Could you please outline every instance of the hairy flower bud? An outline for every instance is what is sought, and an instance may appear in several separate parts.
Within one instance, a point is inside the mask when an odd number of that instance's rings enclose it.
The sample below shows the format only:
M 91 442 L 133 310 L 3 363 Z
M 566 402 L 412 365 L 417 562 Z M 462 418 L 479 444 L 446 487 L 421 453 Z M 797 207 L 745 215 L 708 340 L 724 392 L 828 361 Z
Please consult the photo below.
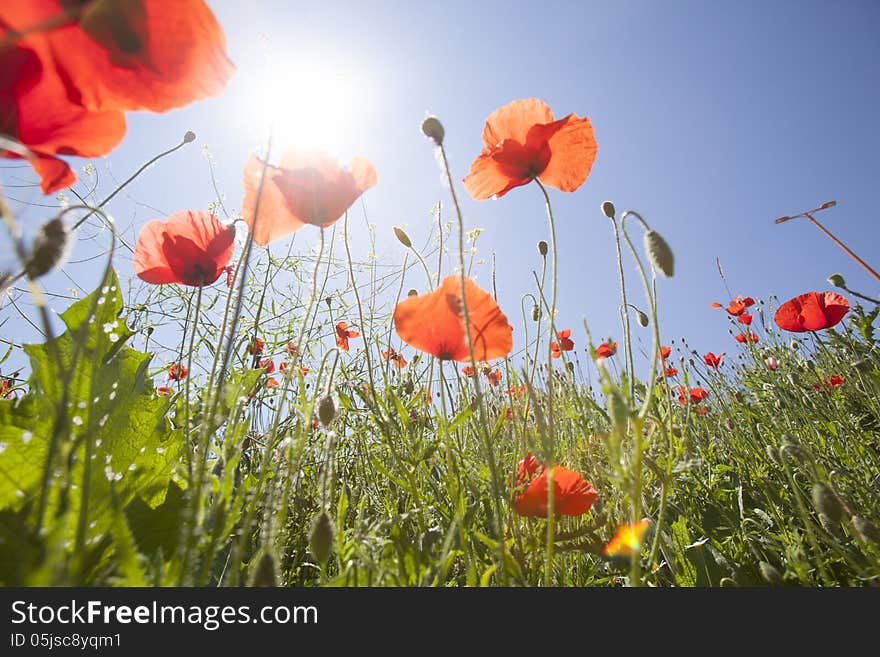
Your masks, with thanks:
M 279 586 L 276 561 L 274 556 L 270 551 L 265 551 L 259 558 L 252 572 L 249 582 L 249 586 L 254 587 L 275 587 Z
M 649 319 L 647 315 L 643 312 L 637 309 L 637 320 L 641 327 L 647 327 L 649 324 Z
M 836 273 L 829 276 L 827 280 L 832 285 L 839 288 L 846 288 L 846 283 L 844 278 L 840 273 Z
M 668 244 L 658 232 L 649 229 L 644 235 L 644 247 L 649 260 L 653 267 L 667 277 L 673 276 L 674 270 L 674 256 L 672 251 Z
M 765 581 L 774 586 L 783 584 L 783 577 L 779 570 L 771 564 L 765 561 L 760 561 L 759 566 L 761 574 Z
M 609 201 L 604 201 L 601 205 L 601 209 L 603 213 L 607 218 L 612 219 L 614 218 L 616 211 L 615 207 L 613 203 Z
M 417 296 L 418 294 L 417 290 L 413 288 L 412 288 L 408 290 L 407 295 L 408 297 Z
M 826 516 L 835 523 L 839 523 L 842 516 L 843 510 L 840 502 L 832 490 L 826 485 L 822 483 L 815 483 L 812 488 L 812 498 L 813 504 L 817 512 Z
M 431 115 L 424 119 L 421 125 L 421 129 L 423 133 L 434 141 L 437 146 L 442 145 L 445 135 L 445 130 L 442 124 L 436 116 Z
M 864 542 L 880 545 L 880 532 L 875 525 L 866 519 L 860 516 L 852 516 L 851 520 L 858 535 Z
M 532 317 L 533 321 L 537 322 L 540 320 L 541 316 L 541 309 L 539 305 L 535 304 L 533 307 L 532 313 Z
M 412 243 L 409 237 L 405 231 L 401 227 L 394 226 L 393 229 L 395 235 L 399 242 L 407 248 L 412 248 Z
M 333 544 L 335 532 L 332 521 L 326 511 L 322 511 L 314 516 L 311 525 L 309 537 L 309 545 L 313 556 L 322 564 L 326 563 L 332 553 Z
M 196 134 L 192 131 L 187 131 L 184 136 L 183 138 L 183 142 L 186 143 L 190 143 L 196 140 Z
M 541 256 L 546 256 L 548 252 L 548 244 L 545 240 L 540 240 L 537 245 L 538 250 Z
M 30 279 L 36 279 L 48 273 L 65 262 L 68 254 L 70 244 L 68 231 L 61 217 L 56 217 L 41 226 L 33 242 L 30 255 L 25 265 L 25 272 Z
M 332 395 L 328 394 L 319 401 L 317 413 L 321 424 L 326 427 L 330 425 L 336 417 L 338 411 L 335 399 Z

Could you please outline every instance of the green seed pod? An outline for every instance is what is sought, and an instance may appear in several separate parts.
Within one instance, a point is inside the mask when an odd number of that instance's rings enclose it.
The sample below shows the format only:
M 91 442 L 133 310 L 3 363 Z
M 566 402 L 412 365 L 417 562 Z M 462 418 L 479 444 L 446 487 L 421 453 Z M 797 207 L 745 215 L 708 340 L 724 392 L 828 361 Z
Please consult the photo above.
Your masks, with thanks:
M 274 556 L 271 552 L 267 551 L 261 554 L 251 574 L 249 582 L 249 587 L 279 587 L 279 582 L 276 561 Z
M 336 401 L 332 395 L 328 394 L 319 400 L 318 409 L 318 417 L 322 425 L 326 427 L 332 423 L 336 417 L 338 411 Z
M 815 483 L 812 488 L 812 499 L 814 507 L 820 514 L 823 514 L 834 523 L 839 523 L 843 513 L 843 509 L 840 502 L 832 490 L 826 485 L 822 483 Z
M 615 207 L 613 203 L 609 201 L 604 201 L 601 205 L 601 210 L 606 217 L 610 219 L 614 218 L 616 211 Z
M 778 586 L 784 584 L 783 576 L 776 567 L 765 561 L 761 561 L 759 564 L 759 568 L 762 576 L 766 582 L 774 586 Z
M 407 248 L 412 248 L 412 243 L 409 237 L 405 231 L 401 227 L 394 226 L 393 229 L 395 235 L 399 242 Z
M 647 327 L 649 324 L 649 319 L 647 315 L 643 312 L 637 309 L 637 320 L 639 324 L 643 327 Z
M 326 511 L 322 511 L 314 516 L 311 525 L 309 540 L 310 549 L 314 557 L 322 564 L 326 563 L 332 553 L 335 531 L 332 521 Z
M 546 256 L 548 252 L 548 244 L 545 240 L 538 241 L 537 247 L 540 255 L 542 256 Z
M 34 239 L 29 258 L 25 265 L 25 271 L 28 277 L 33 280 L 48 273 L 66 261 L 70 244 L 68 231 L 62 219 L 57 217 L 42 225 Z
M 851 520 L 854 528 L 860 538 L 865 542 L 880 545 L 880 532 L 875 525 L 866 519 L 860 516 L 852 516 Z
M 829 276 L 827 280 L 832 285 L 839 288 L 846 288 L 846 283 L 844 278 L 840 273 L 836 273 Z
M 649 229 L 644 235 L 644 248 L 649 260 L 653 267 L 667 277 L 673 276 L 674 270 L 674 256 L 672 251 L 668 244 L 658 232 Z
M 442 145 L 445 135 L 445 130 L 442 124 L 436 116 L 431 115 L 424 119 L 421 125 L 421 129 L 423 133 L 434 141 L 437 146 Z

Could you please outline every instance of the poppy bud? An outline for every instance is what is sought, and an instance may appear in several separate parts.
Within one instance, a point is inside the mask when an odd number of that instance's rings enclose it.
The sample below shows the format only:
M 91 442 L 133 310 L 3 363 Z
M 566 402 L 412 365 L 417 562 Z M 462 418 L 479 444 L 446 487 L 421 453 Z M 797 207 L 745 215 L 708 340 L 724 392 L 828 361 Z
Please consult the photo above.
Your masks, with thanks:
M 769 563 L 761 560 L 759 567 L 761 574 L 765 581 L 772 585 L 779 585 L 783 584 L 783 578 L 779 570 Z
M 331 425 L 337 414 L 337 407 L 336 402 L 333 396 L 328 394 L 319 401 L 318 408 L 318 416 L 321 423 L 325 427 Z
M 25 266 L 26 275 L 31 279 L 39 278 L 63 263 L 66 259 L 69 245 L 68 232 L 63 220 L 59 217 L 51 220 L 41 226 L 34 240 L 29 258 Z
M 823 483 L 815 483 L 812 488 L 812 499 L 815 509 L 821 514 L 826 515 L 833 523 L 839 523 L 843 510 L 839 500 L 831 489 Z
M 431 115 L 424 119 L 421 125 L 421 129 L 423 133 L 434 141 L 437 146 L 441 146 L 445 136 L 445 130 L 442 124 L 436 116 Z
M 827 280 L 832 285 L 839 288 L 846 288 L 846 285 L 844 277 L 840 273 L 836 273 L 829 276 Z
M 546 241 L 542 240 L 537 243 L 538 250 L 541 256 L 546 256 L 548 252 L 548 245 Z
M 400 243 L 404 245 L 407 248 L 412 248 L 412 244 L 410 239 L 406 232 L 402 229 L 394 225 L 393 230 L 395 235 Z
M 249 582 L 249 586 L 254 587 L 275 587 L 279 586 L 276 562 L 273 553 L 266 551 L 260 556 L 253 571 Z
M 196 140 L 196 134 L 192 131 L 187 131 L 184 136 L 183 138 L 183 142 L 186 143 L 190 143 Z
M 840 525 L 824 513 L 818 513 L 819 524 L 822 526 L 825 531 L 839 539 L 844 538 Z
M 328 560 L 332 553 L 333 543 L 335 531 L 331 519 L 325 510 L 313 516 L 309 537 L 309 545 L 312 553 L 319 563 L 324 564 Z
M 672 251 L 667 242 L 656 231 L 650 230 L 644 234 L 644 248 L 653 267 L 661 272 L 664 276 L 669 277 L 673 276 L 674 270 L 674 256 Z
M 637 309 L 637 320 L 639 324 L 643 327 L 647 327 L 649 323 L 649 319 L 647 315 L 643 312 Z
M 864 542 L 880 545 L 880 531 L 868 520 L 860 516 L 851 516 L 852 524 L 858 535 Z
M 541 311 L 540 306 L 536 304 L 533 307 L 532 313 L 532 317 L 535 322 L 539 321 L 541 316 Z
M 792 340 L 790 344 L 790 348 L 793 350 L 798 350 L 800 345 L 798 341 L 794 340 Z
M 603 213 L 607 218 L 612 219 L 614 218 L 616 211 L 615 207 L 613 203 L 609 201 L 604 201 L 601 205 L 601 209 Z
M 407 296 L 411 297 L 413 296 L 417 296 L 418 294 L 417 290 L 413 288 L 408 290 Z

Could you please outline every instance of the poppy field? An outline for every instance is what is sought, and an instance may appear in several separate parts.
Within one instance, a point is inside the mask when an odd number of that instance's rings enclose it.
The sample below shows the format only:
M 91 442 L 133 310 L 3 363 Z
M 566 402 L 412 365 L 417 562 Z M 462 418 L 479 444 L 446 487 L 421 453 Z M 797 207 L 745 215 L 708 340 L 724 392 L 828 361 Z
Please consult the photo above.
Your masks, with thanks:
M 558 107 L 539 98 L 501 99 L 482 126 L 454 126 L 429 115 L 411 130 L 441 174 L 427 244 L 420 246 L 405 227 L 369 231 L 371 240 L 405 249 L 402 264 L 353 257 L 349 223 L 384 178 L 365 155 L 342 160 L 320 149 L 265 145 L 234 166 L 241 173 L 239 190 L 206 190 L 213 202 L 140 221 L 132 244 L 118 230 L 110 211 L 131 182 L 198 138 L 193 133 L 120 179 L 109 196 L 83 195 L 60 208 L 48 203 L 77 183 L 79 159 L 108 156 L 127 134 L 128 112 L 163 113 L 222 95 L 234 72 L 222 27 L 206 3 L 157 0 L 130 2 L 43 0 L 0 5 L 0 163 L 24 167 L 51 208 L 35 234 L 25 238 L 17 207 L 2 189 L 0 208 L 16 265 L 0 275 L 0 583 L 7 586 L 652 586 L 880 586 L 880 350 L 876 328 L 880 301 L 850 288 L 840 275 L 779 303 L 737 290 L 692 312 L 730 327 L 729 342 L 708 351 L 664 331 L 662 289 L 696 245 L 667 242 L 667 224 L 605 202 L 588 210 L 602 222 L 589 239 L 606 241 L 619 266 L 608 277 L 608 299 L 560 299 L 557 203 L 563 197 L 576 199 L 603 153 L 601 132 L 582 108 Z M 517 307 L 500 302 L 501 279 L 471 276 L 479 230 L 469 223 L 460 203 L 465 197 L 504 210 L 524 194 L 540 195 L 546 235 L 532 251 L 533 284 Z M 100 283 L 61 308 L 46 281 L 65 266 L 78 232 L 98 225 L 112 247 L 96 263 Z M 33 325 L 45 339 L 23 344 L 7 321 L 23 298 L 36 307 Z M 447 154 L 446 129 L 474 134 L 467 171 L 455 171 Z M 588 310 L 595 303 L 621 310 L 615 336 L 593 334 Z M 586 315 L 578 325 L 559 318 L 563 303 Z M 317 240 L 311 250 L 292 240 L 299 233 Z

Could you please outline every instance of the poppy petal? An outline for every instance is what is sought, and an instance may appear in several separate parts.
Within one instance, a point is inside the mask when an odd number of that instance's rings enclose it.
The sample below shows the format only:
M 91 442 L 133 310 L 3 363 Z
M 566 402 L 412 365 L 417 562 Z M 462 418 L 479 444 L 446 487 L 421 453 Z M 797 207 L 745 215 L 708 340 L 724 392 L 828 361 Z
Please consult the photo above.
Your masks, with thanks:
M 578 118 L 576 114 L 572 114 L 560 121 L 547 140 L 551 156 L 539 176 L 542 183 L 565 192 L 573 192 L 585 182 L 590 173 L 597 154 L 597 144 L 589 117 Z
M 536 98 L 525 99 L 516 100 L 496 110 L 487 118 L 484 128 L 482 137 L 486 147 L 493 148 L 505 140 L 513 140 L 522 144 L 526 143 L 529 131 L 534 125 L 554 122 L 553 112 L 547 104 Z
M 165 258 L 163 246 L 165 233 L 165 223 L 160 220 L 150 220 L 142 227 L 134 254 L 132 263 L 136 275 L 144 281 L 154 284 L 164 284 L 180 282 Z
M 486 200 L 494 197 L 500 198 L 513 188 L 530 183 L 534 176 L 528 174 L 530 170 L 529 162 L 522 159 L 525 151 L 514 142 L 505 142 L 501 149 L 507 148 L 499 154 L 495 153 L 484 153 L 477 157 L 471 165 L 469 173 L 463 180 L 466 191 L 476 200 Z
M 243 219 L 253 233 L 254 242 L 260 246 L 265 246 L 272 242 L 298 230 L 306 224 L 291 212 L 283 195 L 277 185 L 273 183 L 273 178 L 280 172 L 279 168 L 267 164 L 255 155 L 250 155 L 244 169 L 244 188 L 245 192 L 242 210 Z M 256 206 L 259 196 L 259 207 Z

